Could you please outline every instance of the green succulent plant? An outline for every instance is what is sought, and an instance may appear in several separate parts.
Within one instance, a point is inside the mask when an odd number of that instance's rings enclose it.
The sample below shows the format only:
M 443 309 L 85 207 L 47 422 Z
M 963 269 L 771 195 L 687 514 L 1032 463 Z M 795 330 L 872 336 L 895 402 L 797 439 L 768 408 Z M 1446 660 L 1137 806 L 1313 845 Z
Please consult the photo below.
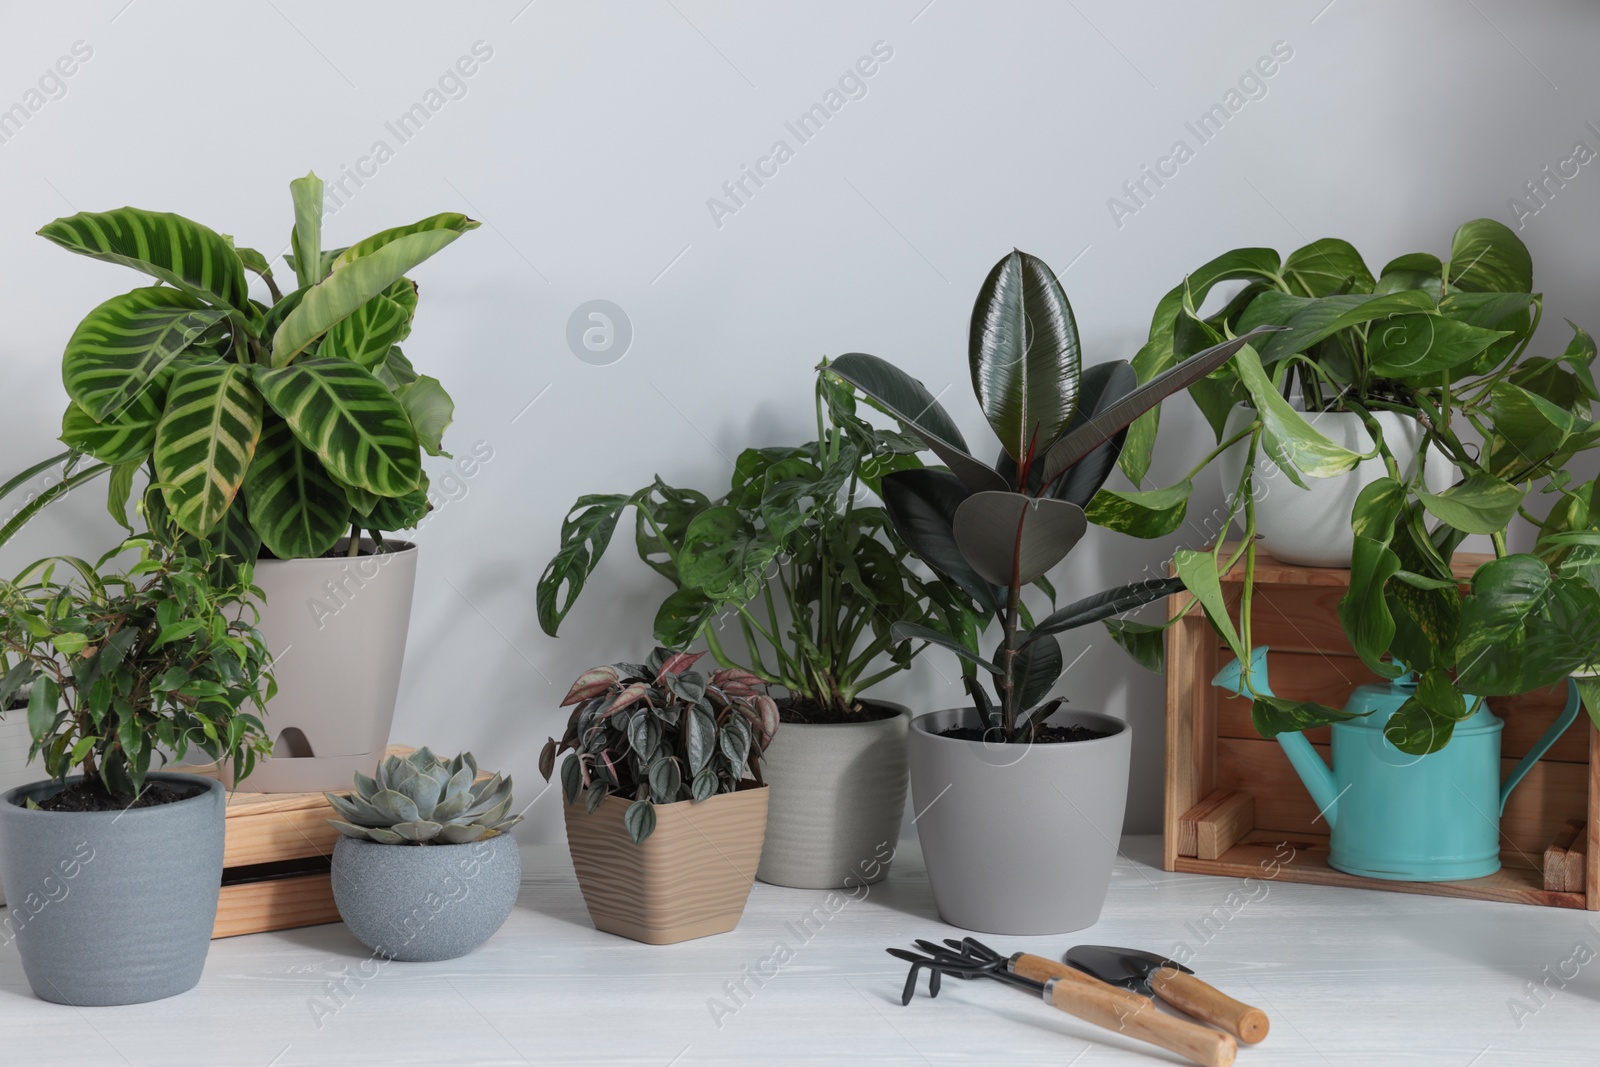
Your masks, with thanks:
M 356 773 L 354 790 L 347 794 L 325 793 L 327 800 L 343 818 L 327 820 L 344 836 L 384 844 L 462 844 L 506 831 L 522 819 L 521 815 L 506 817 L 512 803 L 512 780 L 497 774 L 478 782 L 478 766 L 471 753 L 463 753 L 446 762 L 424 747 L 406 756 L 388 755 L 378 767 L 375 778 Z

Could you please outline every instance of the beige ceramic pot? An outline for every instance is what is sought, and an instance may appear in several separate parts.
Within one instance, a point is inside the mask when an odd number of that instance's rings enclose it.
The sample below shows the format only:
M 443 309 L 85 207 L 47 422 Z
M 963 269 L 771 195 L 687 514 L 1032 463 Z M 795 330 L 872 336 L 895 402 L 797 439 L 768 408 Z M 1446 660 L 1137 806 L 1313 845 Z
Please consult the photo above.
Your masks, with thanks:
M 649 944 L 668 944 L 733 930 L 741 917 L 760 859 L 765 833 L 769 790 L 761 786 L 715 796 L 700 802 L 686 801 L 656 806 L 657 829 L 640 846 L 632 843 L 622 820 L 631 800 L 609 795 L 592 815 L 587 812 L 582 801 L 564 807 L 568 842 L 579 885 L 595 928 Z

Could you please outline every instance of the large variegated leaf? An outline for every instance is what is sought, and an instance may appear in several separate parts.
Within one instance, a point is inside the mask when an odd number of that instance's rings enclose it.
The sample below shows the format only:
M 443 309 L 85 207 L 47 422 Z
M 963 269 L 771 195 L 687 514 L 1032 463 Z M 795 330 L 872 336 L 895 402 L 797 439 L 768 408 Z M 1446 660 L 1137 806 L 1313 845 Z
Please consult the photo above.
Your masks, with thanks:
M 361 522 L 363 527 L 379 531 L 395 531 L 415 528 L 431 509 L 426 490 L 427 479 L 425 474 L 422 485 L 417 489 L 398 497 L 378 497 L 372 510 L 363 516 Z
M 155 444 L 157 428 L 163 413 L 166 390 L 164 386 L 154 386 L 134 396 L 125 407 L 98 423 L 79 404 L 70 401 L 63 417 L 60 439 L 70 447 L 107 463 L 118 465 L 142 460 L 148 456 Z
M 154 452 L 155 470 L 173 519 L 179 528 L 197 537 L 205 537 L 230 506 L 244 478 L 255 449 L 262 422 L 262 402 L 244 365 L 217 362 L 184 365 L 174 374 L 168 393 L 165 412 L 157 428 Z
M 318 355 L 351 359 L 371 371 L 384 362 L 390 348 L 405 335 L 409 328 L 409 316 L 405 308 L 385 295 L 381 294 L 368 301 L 330 329 L 317 350 Z
M 119 411 L 138 394 L 163 381 L 172 361 L 196 344 L 204 344 L 209 331 L 228 316 L 226 311 L 207 307 L 197 298 L 170 287 L 148 287 L 110 298 L 85 316 L 67 343 L 61 367 L 67 394 L 95 420 L 102 420 Z
M 322 220 L 324 205 L 324 183 L 311 171 L 306 176 L 291 181 L 290 186 L 296 220 L 291 235 L 292 261 L 299 286 L 303 288 L 320 281 L 327 271 L 322 270 L 323 258 L 321 248 Z
M 278 370 L 255 366 L 256 383 L 269 404 L 284 419 L 302 444 L 314 451 L 329 471 L 342 482 L 384 496 L 400 496 L 418 487 L 421 471 L 420 446 L 406 413 L 388 389 L 369 372 L 349 360 L 314 356 Z
M 395 395 L 405 411 L 423 448 L 432 456 L 446 455 L 442 449 L 442 436 L 453 420 L 454 406 L 453 401 L 440 382 L 431 376 L 423 375 L 414 381 L 395 390 Z
M 269 412 L 265 417 L 261 437 L 243 485 L 249 500 L 253 524 L 265 545 L 279 558 L 313 558 L 328 552 L 349 528 L 351 507 L 343 489 L 328 473 L 314 452 L 302 445 L 283 419 Z
M 478 227 L 477 222 L 457 213 L 444 213 L 408 226 L 380 233 L 344 250 L 333 262 L 330 274 L 310 289 L 273 335 L 271 361 L 273 368 L 283 368 L 316 339 L 374 297 L 384 293 L 410 270 L 469 230 Z
M 65 249 L 94 258 L 119 263 L 151 275 L 206 302 L 251 314 L 244 266 L 231 241 L 205 226 L 175 214 L 126 207 L 99 213 L 83 212 L 48 223 L 38 233 Z

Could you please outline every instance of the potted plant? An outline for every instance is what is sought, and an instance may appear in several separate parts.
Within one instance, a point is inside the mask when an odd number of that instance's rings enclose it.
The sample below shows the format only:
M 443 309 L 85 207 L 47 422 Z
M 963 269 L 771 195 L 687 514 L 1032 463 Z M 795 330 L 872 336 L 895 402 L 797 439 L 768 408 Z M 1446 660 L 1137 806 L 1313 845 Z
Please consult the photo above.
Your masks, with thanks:
M 328 820 L 340 833 L 332 859 L 332 887 L 339 915 L 354 936 L 385 959 L 435 961 L 462 957 L 492 936 L 508 918 L 519 892 L 522 871 L 518 847 L 507 831 L 523 817 L 509 814 L 513 802 L 511 778 L 481 775 L 470 752 L 444 761 L 425 747 L 404 756 L 387 755 L 372 778 L 358 773 L 351 793 L 325 795 L 340 818 Z
M 762 773 L 770 791 L 766 841 L 757 875 L 766 882 L 809 889 L 868 884 L 884 878 L 901 829 L 908 772 L 906 746 L 910 709 L 863 693 L 908 666 L 926 643 L 897 639 L 891 623 L 906 619 L 948 636 L 974 632 L 982 620 L 960 588 L 928 580 L 874 498 L 885 472 L 920 467 L 915 440 L 873 427 L 857 415 L 852 389 L 823 373 L 813 393 L 818 438 L 801 446 L 748 449 L 739 455 L 728 491 L 717 499 L 656 480 L 633 494 L 581 497 L 562 525 L 560 550 L 540 578 L 537 603 L 542 627 L 554 636 L 603 555 L 622 513 L 634 508 L 638 554 L 674 586 L 655 615 L 655 639 L 667 647 L 682 648 L 704 641 L 719 664 L 777 688 L 781 729 L 764 755 Z M 721 632 L 734 620 L 737 644 Z
M 103 302 L 85 317 L 66 344 L 61 367 L 69 401 L 61 430 L 69 464 L 83 453 L 99 463 L 72 472 L 63 487 L 110 470 L 112 514 L 123 515 L 137 472 L 148 475 L 147 516 L 151 529 L 189 545 L 203 539 L 236 560 L 264 559 L 255 576 L 266 597 L 260 629 L 282 661 L 273 758 L 263 762 L 252 788 L 267 791 L 337 789 L 354 771 L 371 772 L 387 743 L 407 631 L 416 555 L 413 545 L 383 539 L 382 532 L 412 528 L 429 507 L 421 454 L 439 455 L 454 406 L 437 379 L 417 374 L 401 350 L 417 306 L 417 286 L 404 274 L 478 224 L 451 212 L 373 235 L 345 248 L 323 249 L 323 183 L 312 174 L 291 183 L 295 213 L 291 242 L 295 287 L 281 294 L 266 256 L 181 215 L 127 208 L 69 216 L 46 225 L 39 233 L 69 251 L 134 268 L 159 281 Z M 251 297 L 246 272 L 257 275 L 270 300 Z M 66 489 L 59 487 L 36 498 L 13 524 Z
M 620 663 L 593 668 L 578 677 L 561 706 L 574 706 L 561 740 L 549 739 L 540 757 L 541 773 L 550 780 L 558 753 L 569 752 L 560 769 L 568 843 L 579 884 L 595 928 L 651 944 L 667 944 L 728 931 L 738 925 L 762 850 L 769 794 L 760 774 L 763 754 L 778 728 L 777 706 L 746 672 L 726 667 L 707 675 L 692 668 L 705 653 L 676 653 L 658 647 L 644 664 Z
M 974 391 L 1004 450 L 994 467 L 974 458 L 951 418 L 922 384 L 876 356 L 842 355 L 829 368 L 916 434 L 951 469 L 898 471 L 883 477 L 883 493 L 890 519 L 918 556 L 993 616 L 1001 634 L 993 655 L 914 624 L 898 624 L 896 634 L 946 646 L 961 657 L 973 706 L 924 714 L 911 723 L 911 776 L 918 831 L 940 915 L 953 925 L 990 932 L 1041 933 L 1078 929 L 1096 922 L 1107 889 L 1125 804 L 1131 738 L 1126 722 L 1091 711 L 1061 711 L 1063 699 L 1049 696 L 1064 668 L 1056 633 L 1118 616 L 1183 587 L 1182 577 L 1144 580 L 1093 595 L 1035 620 L 1027 611 L 1022 592 L 1063 559 L 1086 531 L 1085 511 L 1116 462 L 1129 422 L 1170 394 L 1219 367 L 1251 338 L 1244 336 L 1201 353 L 1140 387 L 1123 361 L 1082 368 L 1074 314 L 1052 270 L 1038 258 L 1014 250 L 990 270 L 973 309 L 969 356 Z M 979 671 L 994 678 L 994 696 L 976 680 Z
M 266 645 L 247 620 L 255 593 L 244 576 L 222 586 L 204 554 L 175 555 L 136 537 L 92 565 L 69 556 L 38 562 L 1 588 L 0 643 L 8 663 L 0 688 L 1 705 L 26 686 L 31 749 L 51 778 L 10 789 L 0 799 L 0 863 L 15 937 L 31 987 L 41 999 L 77 1005 L 136 1003 L 176 995 L 199 981 L 214 924 L 224 861 L 224 791 L 220 781 L 150 769 L 159 753 L 181 760 L 191 746 L 234 766 L 236 778 L 246 778 L 267 743 L 259 717 L 243 709 L 262 706 L 274 693 Z M 137 548 L 141 559 L 121 575 L 104 574 L 114 555 Z
M 1266 549 L 1283 562 L 1317 566 L 1349 567 L 1354 543 L 1349 519 L 1361 490 L 1383 477 L 1411 480 L 1435 496 L 1449 487 L 1466 448 L 1459 439 L 1464 421 L 1451 426 L 1451 397 L 1464 383 L 1518 363 L 1538 325 L 1542 299 L 1532 291 L 1531 257 L 1519 239 L 1502 223 L 1479 218 L 1456 229 L 1447 260 L 1425 252 L 1399 256 L 1374 277 L 1353 245 L 1333 237 L 1314 241 L 1282 258 L 1270 248 L 1241 248 L 1225 253 L 1199 268 L 1163 297 L 1153 317 L 1149 340 L 1133 362 L 1143 377 L 1180 362 L 1193 350 L 1265 323 L 1285 327 L 1259 347 L 1259 362 L 1279 399 L 1263 402 L 1261 383 L 1249 381 L 1240 362 L 1223 375 L 1198 381 L 1189 391 L 1227 449 L 1219 466 L 1226 490 L 1239 485 L 1247 451 L 1243 439 L 1259 437 L 1272 405 L 1300 412 L 1316 432 L 1341 448 L 1315 457 L 1269 436 L 1256 452 L 1254 477 L 1255 527 Z M 1147 473 L 1160 413 L 1152 412 L 1134 426 L 1120 462 L 1136 485 Z M 1218 311 L 1202 319 L 1199 310 L 1217 285 L 1238 280 L 1247 284 Z
M 1349 244 L 1326 238 L 1292 254 L 1280 267 L 1271 250 L 1241 249 L 1213 261 L 1164 298 L 1141 356 L 1145 373 L 1184 363 L 1185 337 L 1227 335 L 1268 322 L 1284 327 L 1259 347 L 1242 350 L 1223 377 L 1197 382 L 1190 391 L 1218 431 L 1237 396 L 1247 397 L 1255 418 L 1219 440 L 1219 447 L 1248 446 L 1229 514 L 1245 516 L 1246 538 L 1228 560 L 1253 553 L 1253 530 L 1267 498 L 1280 497 L 1298 505 L 1307 495 L 1285 487 L 1259 493 L 1257 455 L 1288 477 L 1338 475 L 1365 459 L 1378 468 L 1326 522 L 1343 528 L 1352 577 L 1338 608 L 1343 631 L 1370 670 L 1388 680 L 1415 671 L 1418 684 L 1382 727 L 1389 744 L 1413 756 L 1446 746 L 1456 725 L 1480 713 L 1480 699 L 1516 695 L 1547 687 L 1588 665 L 1600 603 L 1593 600 L 1591 485 L 1573 483 L 1568 464 L 1600 443 L 1589 405 L 1600 396 L 1593 374 L 1596 345 L 1581 327 L 1556 358 L 1526 355 L 1542 309 L 1526 247 L 1508 228 L 1491 220 L 1475 220 L 1457 228 L 1448 262 L 1427 254 L 1402 255 L 1373 280 Z M 1252 656 L 1249 586 L 1235 617 L 1215 587 L 1179 553 L 1179 571 L 1241 663 Z M 1352 718 L 1347 711 L 1250 691 L 1256 727 L 1266 738 Z M 1140 517 L 1158 502 L 1181 517 L 1193 473 L 1172 489 L 1105 494 L 1098 513 L 1104 524 L 1134 532 L 1119 516 Z M 1313 409 L 1338 408 L 1365 427 L 1369 449 L 1364 455 L 1322 437 L 1284 397 L 1298 387 Z M 1464 589 L 1451 568 L 1455 553 L 1469 535 L 1487 535 L 1495 552 Z M 1242 277 L 1250 282 L 1218 315 L 1200 321 L 1194 311 L 1215 283 Z M 1133 429 L 1122 459 L 1133 477 L 1146 471 L 1154 426 L 1148 418 Z M 1510 553 L 1507 529 L 1520 516 L 1539 531 L 1535 553 Z M 1410 459 L 1433 451 L 1443 455 L 1454 481 L 1442 489 Z M 1394 434 L 1379 414 L 1399 420 L 1405 432 Z

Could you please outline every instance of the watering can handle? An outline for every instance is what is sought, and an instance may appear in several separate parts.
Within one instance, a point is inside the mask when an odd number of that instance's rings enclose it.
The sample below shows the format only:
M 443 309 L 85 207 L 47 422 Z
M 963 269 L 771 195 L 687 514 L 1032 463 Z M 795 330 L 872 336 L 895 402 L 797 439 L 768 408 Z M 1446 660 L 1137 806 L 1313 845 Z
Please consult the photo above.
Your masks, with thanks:
M 1576 680 L 1568 678 L 1568 701 L 1555 721 L 1529 752 L 1521 759 L 1505 780 L 1500 791 L 1500 811 L 1502 815 L 1509 795 L 1537 762 L 1575 721 L 1581 706 L 1581 700 Z

